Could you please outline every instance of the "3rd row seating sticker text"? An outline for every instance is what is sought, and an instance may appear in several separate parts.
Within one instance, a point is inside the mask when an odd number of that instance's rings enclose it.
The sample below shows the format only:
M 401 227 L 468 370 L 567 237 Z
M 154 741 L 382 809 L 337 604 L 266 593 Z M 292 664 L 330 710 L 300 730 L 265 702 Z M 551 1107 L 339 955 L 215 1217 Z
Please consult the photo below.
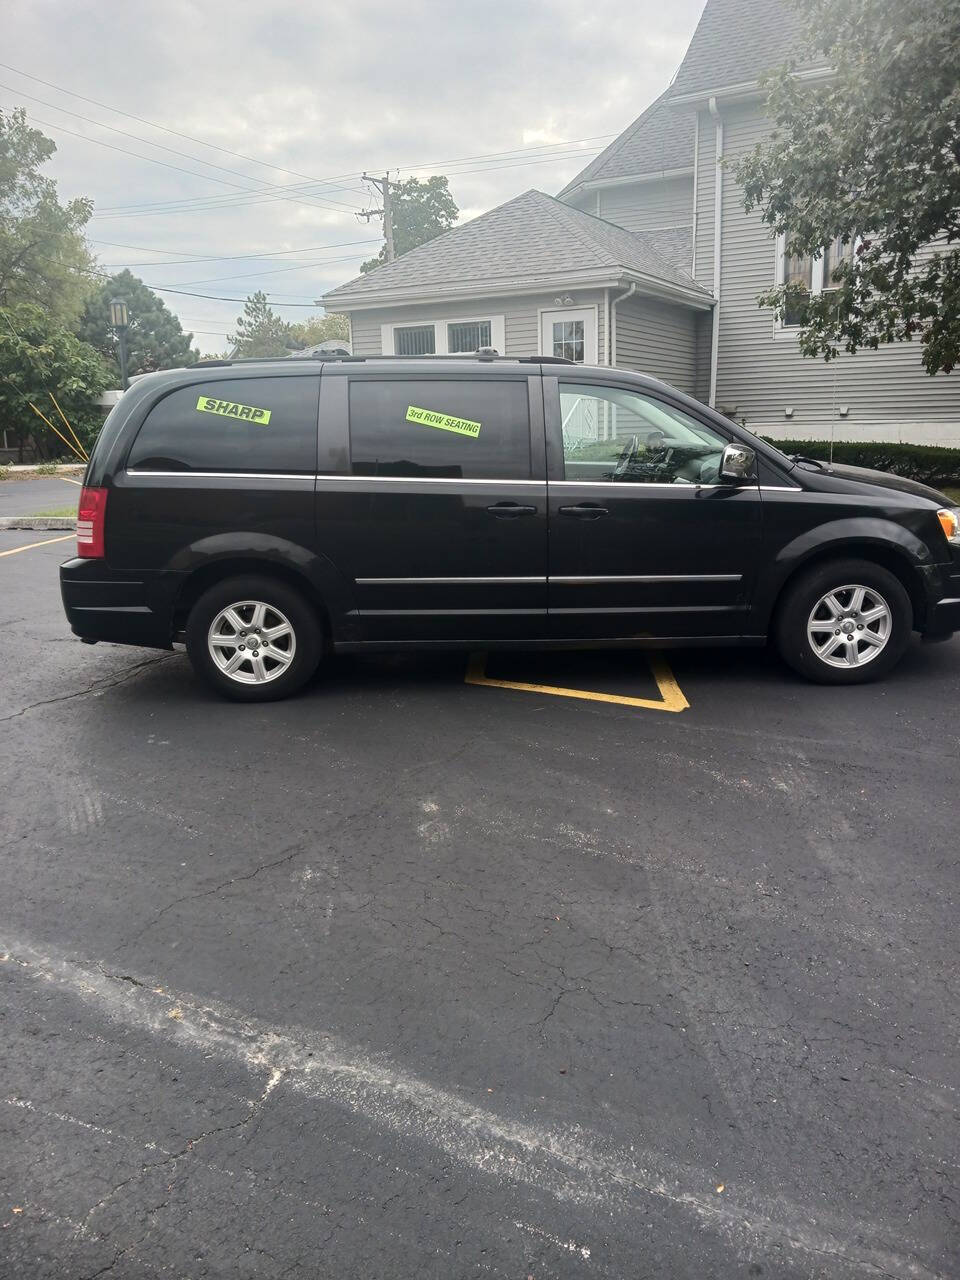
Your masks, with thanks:
M 271 411 L 263 408 L 225 401 L 212 397 L 200 396 L 197 402 L 197 411 L 214 413 L 224 416 L 229 416 L 259 425 L 267 425 L 271 417 Z
M 481 423 L 409 405 L 406 415 L 406 421 L 413 422 L 477 439 L 481 429 Z

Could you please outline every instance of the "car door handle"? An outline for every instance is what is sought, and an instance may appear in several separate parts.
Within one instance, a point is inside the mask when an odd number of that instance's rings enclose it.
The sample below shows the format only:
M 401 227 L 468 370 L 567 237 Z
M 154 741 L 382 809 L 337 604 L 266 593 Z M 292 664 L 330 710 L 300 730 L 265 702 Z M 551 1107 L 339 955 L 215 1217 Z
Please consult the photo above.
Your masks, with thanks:
M 530 505 L 523 505 L 511 502 L 502 502 L 487 507 L 487 511 L 491 513 L 495 518 L 506 519 L 513 519 L 521 516 L 537 514 L 537 507 Z
M 559 506 L 559 513 L 581 519 L 594 520 L 609 514 L 608 508 L 592 504 L 582 504 L 571 506 Z

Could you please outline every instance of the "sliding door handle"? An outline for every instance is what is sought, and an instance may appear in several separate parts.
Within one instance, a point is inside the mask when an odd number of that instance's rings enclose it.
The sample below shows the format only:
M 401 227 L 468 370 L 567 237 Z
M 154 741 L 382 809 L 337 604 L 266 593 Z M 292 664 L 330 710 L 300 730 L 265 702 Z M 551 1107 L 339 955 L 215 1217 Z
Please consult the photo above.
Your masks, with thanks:
M 487 507 L 487 511 L 496 518 L 503 519 L 513 519 L 523 516 L 536 514 L 537 506 L 519 504 L 512 502 L 502 502 Z
M 559 507 L 559 514 L 587 520 L 595 520 L 609 514 L 608 508 L 592 504 L 579 504 L 579 505 Z

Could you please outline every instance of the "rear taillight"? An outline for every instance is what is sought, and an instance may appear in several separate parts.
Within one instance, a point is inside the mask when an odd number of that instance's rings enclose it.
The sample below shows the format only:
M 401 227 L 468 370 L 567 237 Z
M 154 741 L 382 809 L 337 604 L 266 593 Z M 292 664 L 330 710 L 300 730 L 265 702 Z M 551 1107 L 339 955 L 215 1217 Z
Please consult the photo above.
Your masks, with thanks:
M 108 490 L 104 488 L 88 487 L 84 486 L 79 501 L 77 523 L 77 556 L 83 558 L 104 558 L 104 540 L 105 518 Z

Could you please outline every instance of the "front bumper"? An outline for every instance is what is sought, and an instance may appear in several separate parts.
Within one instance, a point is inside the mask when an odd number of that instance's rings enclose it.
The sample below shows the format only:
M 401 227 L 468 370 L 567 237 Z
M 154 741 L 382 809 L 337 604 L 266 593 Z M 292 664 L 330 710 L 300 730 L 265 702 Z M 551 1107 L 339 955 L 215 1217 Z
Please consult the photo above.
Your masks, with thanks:
M 112 570 L 101 560 L 74 558 L 63 563 L 60 568 L 61 595 L 65 612 L 73 633 L 84 640 L 110 642 L 166 649 L 172 648 L 175 605 L 183 575 L 171 572 L 140 574 Z
M 930 593 L 922 634 L 940 636 L 960 630 L 960 552 L 956 552 L 951 563 L 940 567 L 939 580 L 934 584 L 932 580 L 929 585 L 935 589 Z

